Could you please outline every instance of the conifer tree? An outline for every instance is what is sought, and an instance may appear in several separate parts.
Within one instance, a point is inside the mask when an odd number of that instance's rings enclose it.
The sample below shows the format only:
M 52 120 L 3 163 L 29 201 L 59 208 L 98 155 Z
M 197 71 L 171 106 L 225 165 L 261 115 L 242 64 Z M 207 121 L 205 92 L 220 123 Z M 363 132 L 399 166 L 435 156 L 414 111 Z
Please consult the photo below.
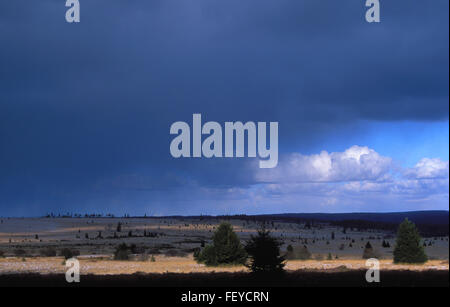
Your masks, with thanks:
M 405 219 L 400 225 L 398 229 L 395 247 L 393 252 L 394 256 L 394 263 L 422 263 L 427 262 L 428 258 L 421 243 L 422 238 L 420 236 L 415 224 L 407 219 Z
M 234 231 L 232 225 L 228 223 L 221 223 L 213 235 L 213 244 L 205 246 L 195 257 L 197 261 L 208 265 L 233 264 L 244 264 L 247 258 L 247 254 L 238 237 Z
M 252 236 L 250 241 L 246 244 L 246 250 L 250 258 L 250 263 L 248 266 L 254 273 L 258 273 L 262 272 L 267 273 L 278 273 L 283 272 L 284 264 L 285 266 L 284 260 L 285 261 L 284 257 L 280 256 L 280 246 L 283 244 L 275 238 L 271 236 L 269 231 L 267 231 L 264 227 L 259 230 L 257 236 Z

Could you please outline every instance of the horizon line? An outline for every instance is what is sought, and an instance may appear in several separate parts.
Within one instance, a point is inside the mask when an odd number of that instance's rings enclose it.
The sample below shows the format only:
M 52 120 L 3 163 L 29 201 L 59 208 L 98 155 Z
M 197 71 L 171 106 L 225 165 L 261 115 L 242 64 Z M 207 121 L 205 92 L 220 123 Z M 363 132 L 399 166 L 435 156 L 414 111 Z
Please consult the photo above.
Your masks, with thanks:
M 375 212 L 371 211 L 365 212 L 360 211 L 348 212 L 297 212 L 273 213 L 251 214 L 239 213 L 241 214 L 219 214 L 213 215 L 209 214 L 179 215 L 174 214 L 172 215 L 131 215 L 125 214 L 121 216 L 109 213 L 86 213 L 82 214 L 78 213 L 71 213 L 52 215 L 54 213 L 47 213 L 46 215 L 36 216 L 0 216 L 0 218 L 165 218 L 186 217 L 184 218 L 193 217 L 222 217 L 245 216 L 249 217 L 260 216 L 283 215 L 297 214 L 312 215 L 324 214 L 327 215 L 354 214 L 394 214 L 428 212 L 444 212 L 449 213 L 449 210 L 439 209 L 432 209 L 430 210 L 422 210 L 400 211 L 391 211 Z

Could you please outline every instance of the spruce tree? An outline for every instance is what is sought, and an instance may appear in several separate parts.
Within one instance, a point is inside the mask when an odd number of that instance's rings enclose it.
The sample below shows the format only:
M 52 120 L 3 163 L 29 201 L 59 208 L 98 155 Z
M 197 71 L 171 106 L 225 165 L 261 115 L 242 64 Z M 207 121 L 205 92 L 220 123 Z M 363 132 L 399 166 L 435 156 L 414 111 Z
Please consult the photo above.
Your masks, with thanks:
M 264 227 L 258 231 L 258 236 L 251 236 L 250 240 L 246 246 L 246 250 L 250 258 L 250 263 L 248 266 L 252 272 L 257 273 L 279 273 L 283 271 L 285 258 L 280 255 L 280 246 L 283 244 L 275 238 L 271 236 L 269 231 L 266 231 Z
M 213 239 L 213 244 L 217 259 L 217 262 L 220 264 L 224 263 L 227 264 L 241 264 L 245 263 L 247 255 L 244 248 L 241 243 L 238 237 L 234 231 L 232 225 L 228 223 L 221 223 L 220 225 L 214 234 Z
M 205 246 L 196 256 L 195 259 L 199 262 L 204 263 L 211 266 L 223 264 L 244 264 L 247 258 L 247 254 L 238 237 L 234 231 L 232 225 L 228 223 L 221 223 L 213 235 L 213 244 Z
M 370 242 L 367 242 L 364 249 L 362 258 L 364 259 L 377 258 L 378 258 L 378 255 L 374 250 Z
M 420 236 L 415 224 L 407 219 L 405 219 L 400 225 L 398 229 L 395 247 L 393 252 L 394 256 L 394 263 L 423 263 L 428 260 L 427 256 L 421 243 L 422 238 Z

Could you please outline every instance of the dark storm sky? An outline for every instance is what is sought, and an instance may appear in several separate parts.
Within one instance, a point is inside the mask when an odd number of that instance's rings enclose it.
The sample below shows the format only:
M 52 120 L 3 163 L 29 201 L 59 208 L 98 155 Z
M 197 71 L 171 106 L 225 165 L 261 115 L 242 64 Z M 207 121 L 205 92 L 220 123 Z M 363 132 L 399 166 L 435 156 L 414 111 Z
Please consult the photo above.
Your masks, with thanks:
M 323 211 L 394 211 L 420 209 L 448 209 L 448 120 L 449 114 L 448 1 L 381 1 L 381 24 L 366 23 L 364 1 L 260 0 L 113 0 L 81 0 L 81 23 L 66 24 L 64 0 L 5 0 L 0 2 L 0 215 L 42 215 L 48 212 L 103 212 L 143 214 L 249 213 Z M 280 121 L 280 161 L 277 169 L 264 171 L 256 168 L 252 159 L 173 159 L 169 152 L 171 122 L 182 120 L 190 123 L 193 113 L 201 113 L 205 121 Z M 357 163 L 347 160 L 357 155 Z

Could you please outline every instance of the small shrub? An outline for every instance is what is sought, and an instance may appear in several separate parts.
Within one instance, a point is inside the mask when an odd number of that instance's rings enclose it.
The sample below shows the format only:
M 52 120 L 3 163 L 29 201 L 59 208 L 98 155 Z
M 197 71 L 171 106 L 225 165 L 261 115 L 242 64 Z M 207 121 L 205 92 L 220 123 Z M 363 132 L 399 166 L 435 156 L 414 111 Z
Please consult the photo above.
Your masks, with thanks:
M 135 244 L 131 244 L 130 249 L 131 253 L 136 254 L 145 254 L 145 247 L 143 246 L 136 246 Z
M 198 259 L 200 255 L 201 249 L 199 248 L 194 248 L 193 252 L 193 256 L 194 260 L 198 261 Z
M 362 258 L 364 259 L 375 258 L 379 258 L 379 255 L 372 246 L 369 241 L 366 244 L 364 249 Z
M 62 256 L 66 259 L 69 259 L 80 255 L 80 252 L 77 250 L 68 248 L 64 248 L 60 250 L 60 256 Z
M 56 249 L 55 249 L 51 247 L 46 247 L 48 248 L 41 249 L 40 252 L 41 256 L 48 257 L 54 257 L 58 254 L 57 253 Z
M 297 253 L 297 255 L 298 259 L 302 260 L 306 260 L 311 259 L 311 254 L 308 249 L 306 245 L 302 246 Z
M 306 260 L 311 259 L 311 254 L 308 249 L 306 245 L 299 247 L 292 247 L 290 244 L 287 249 L 287 254 L 286 252 L 285 258 L 289 260 Z
M 114 260 L 129 260 L 130 253 L 131 253 L 129 248 L 126 243 L 121 243 L 121 244 L 117 246 L 115 251 L 114 254 Z
M 150 258 L 148 254 L 142 253 L 144 254 L 141 254 L 137 255 L 136 259 L 139 261 L 144 261 L 144 262 L 149 260 L 149 258 Z
M 170 257 L 184 257 L 188 254 L 184 251 L 175 249 L 170 249 L 165 252 L 164 253 L 165 256 Z
M 314 254 L 314 259 L 318 261 L 320 261 L 324 260 L 324 256 L 321 254 L 316 254 L 315 256 Z
M 15 249 L 14 251 L 14 255 L 17 256 L 24 256 L 26 253 L 26 251 L 22 249 Z
M 287 252 L 289 253 L 293 253 L 294 251 L 294 247 L 293 249 L 292 245 L 288 245 L 287 248 Z
M 103 239 L 102 233 L 100 230 L 97 235 L 96 239 Z
M 384 248 L 387 248 L 387 243 L 384 239 L 381 246 Z

